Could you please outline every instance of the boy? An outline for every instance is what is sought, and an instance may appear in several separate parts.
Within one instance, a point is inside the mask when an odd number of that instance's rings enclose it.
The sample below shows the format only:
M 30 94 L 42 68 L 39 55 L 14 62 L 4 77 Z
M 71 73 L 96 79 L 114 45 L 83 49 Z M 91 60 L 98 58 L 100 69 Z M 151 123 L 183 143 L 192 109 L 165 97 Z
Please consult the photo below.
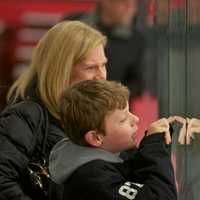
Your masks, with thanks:
M 67 138 L 57 143 L 51 152 L 49 169 L 53 181 L 60 184 L 64 184 L 64 199 L 69 200 L 141 200 L 177 200 L 173 170 L 170 159 L 170 154 L 165 143 L 170 143 L 169 124 L 169 120 L 164 118 L 152 123 L 138 149 L 137 153 L 133 155 L 132 159 L 124 161 L 119 158 L 119 152 L 136 147 L 134 139 L 137 128 L 138 117 L 129 112 L 128 100 L 129 98 L 129 92 L 127 88 L 119 83 L 110 81 L 96 80 L 88 80 L 73 85 L 65 91 L 61 99 L 61 116 L 65 132 L 70 141 Z

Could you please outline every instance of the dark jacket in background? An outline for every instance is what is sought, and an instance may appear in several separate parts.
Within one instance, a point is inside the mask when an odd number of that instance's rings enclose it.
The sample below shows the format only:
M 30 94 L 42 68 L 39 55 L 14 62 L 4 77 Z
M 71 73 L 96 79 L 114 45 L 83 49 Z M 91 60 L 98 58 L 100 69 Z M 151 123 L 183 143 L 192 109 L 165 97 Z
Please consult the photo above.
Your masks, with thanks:
M 67 139 L 64 139 L 55 145 L 51 153 L 49 167 L 51 178 L 57 183 L 64 185 L 64 200 L 135 200 L 176 200 L 177 198 L 174 176 L 169 148 L 165 145 L 163 134 L 155 134 L 144 138 L 136 154 L 130 160 L 122 161 L 119 156 L 103 150 L 101 149 L 81 146 L 74 144 Z

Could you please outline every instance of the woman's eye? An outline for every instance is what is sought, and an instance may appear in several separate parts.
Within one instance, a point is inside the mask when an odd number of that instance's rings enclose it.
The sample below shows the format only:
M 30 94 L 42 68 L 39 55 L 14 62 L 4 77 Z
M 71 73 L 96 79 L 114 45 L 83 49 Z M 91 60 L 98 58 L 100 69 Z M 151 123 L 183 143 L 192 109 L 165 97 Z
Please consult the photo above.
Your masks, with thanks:
M 92 66 L 88 66 L 84 68 L 87 70 L 92 70 L 96 67 Z

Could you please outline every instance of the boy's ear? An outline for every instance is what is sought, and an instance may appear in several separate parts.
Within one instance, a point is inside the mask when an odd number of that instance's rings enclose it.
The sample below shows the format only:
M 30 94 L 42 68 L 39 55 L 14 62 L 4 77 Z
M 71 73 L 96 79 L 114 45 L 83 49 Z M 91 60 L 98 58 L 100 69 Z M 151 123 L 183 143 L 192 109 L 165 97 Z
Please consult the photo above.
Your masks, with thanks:
M 99 147 L 101 146 L 103 141 L 102 140 L 101 136 L 96 132 L 98 131 L 92 130 L 90 131 L 89 131 L 85 134 L 84 138 L 87 143 L 94 147 Z

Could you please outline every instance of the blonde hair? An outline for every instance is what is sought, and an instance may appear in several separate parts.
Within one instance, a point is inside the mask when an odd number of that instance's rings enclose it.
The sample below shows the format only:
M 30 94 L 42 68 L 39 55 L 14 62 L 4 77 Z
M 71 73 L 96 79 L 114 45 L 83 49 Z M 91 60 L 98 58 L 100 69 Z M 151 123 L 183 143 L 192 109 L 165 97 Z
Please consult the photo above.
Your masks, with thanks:
M 127 87 L 118 82 L 113 81 L 99 80 L 87 80 L 74 84 L 69 87 L 65 89 L 61 97 L 60 114 L 63 127 L 67 136 L 75 143 L 85 145 L 84 136 L 88 131 L 93 130 L 98 130 L 105 135 L 105 117 L 112 113 L 116 109 L 124 109 L 127 105 L 129 97 L 129 91 Z
M 79 62 L 85 57 L 93 50 L 100 45 L 105 46 L 106 42 L 106 38 L 100 32 L 85 24 L 81 22 L 77 21 L 65 21 L 59 23 L 51 28 L 41 39 L 35 49 L 30 67 L 20 76 L 12 86 L 9 91 L 7 98 L 10 103 L 14 103 L 19 98 L 26 99 L 26 90 L 35 77 L 37 82 L 37 87 L 36 89 L 40 98 L 42 102 L 48 109 L 52 115 L 58 119 L 60 119 L 59 110 L 59 99 L 62 92 L 65 87 L 69 85 L 72 67 Z

